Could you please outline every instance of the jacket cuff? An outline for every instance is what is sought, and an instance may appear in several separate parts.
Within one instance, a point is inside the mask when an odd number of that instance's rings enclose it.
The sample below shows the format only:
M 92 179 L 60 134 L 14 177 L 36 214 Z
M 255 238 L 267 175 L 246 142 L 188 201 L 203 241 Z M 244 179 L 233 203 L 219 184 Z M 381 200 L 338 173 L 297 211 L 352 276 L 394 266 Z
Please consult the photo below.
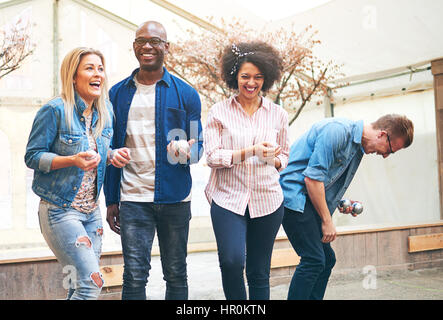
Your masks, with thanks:
M 45 173 L 49 173 L 51 170 L 51 165 L 53 160 L 57 155 L 53 153 L 46 152 L 42 154 L 39 161 L 39 170 Z
M 279 169 L 278 170 L 279 172 L 283 170 L 287 167 L 288 163 L 288 157 L 283 155 L 278 155 L 277 157 L 280 161 L 281 165 Z

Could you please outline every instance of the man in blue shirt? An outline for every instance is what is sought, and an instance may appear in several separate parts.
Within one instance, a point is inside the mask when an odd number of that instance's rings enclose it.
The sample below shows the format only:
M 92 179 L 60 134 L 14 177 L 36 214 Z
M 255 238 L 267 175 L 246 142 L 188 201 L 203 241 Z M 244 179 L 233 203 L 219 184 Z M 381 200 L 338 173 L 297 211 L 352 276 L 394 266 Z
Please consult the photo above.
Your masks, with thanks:
M 104 185 L 107 209 L 107 220 L 112 230 L 121 235 L 124 264 L 122 299 L 146 300 L 146 285 L 150 269 L 152 242 L 157 231 L 162 266 L 166 287 L 165 299 L 177 299 L 184 300 L 188 298 L 187 274 L 186 262 L 189 222 L 191 218 L 190 202 L 192 181 L 190 171 L 190 164 L 197 163 L 202 153 L 201 103 L 197 91 L 183 81 L 172 75 L 163 66 L 165 56 L 168 52 L 169 46 L 165 28 L 159 22 L 149 21 L 142 24 L 136 32 L 133 49 L 140 66 L 128 77 L 112 87 L 109 94 L 114 108 L 114 129 L 113 146 L 124 146 L 130 149 L 132 161 L 123 170 L 111 166 L 107 168 Z M 173 140 L 179 140 L 184 147 L 177 148 Z
M 407 147 L 412 143 L 414 130 L 412 122 L 404 116 L 392 114 L 383 116 L 373 123 L 365 124 L 361 121 L 353 121 L 345 119 L 333 118 L 325 119 L 315 124 L 292 145 L 287 168 L 281 172 L 280 182 L 283 190 L 285 211 L 283 222 L 283 226 L 289 240 L 301 259 L 292 278 L 287 299 L 323 299 L 329 277 L 336 260 L 334 252 L 330 244 L 336 237 L 336 230 L 331 216 L 352 180 L 357 170 L 363 155 L 375 153 L 385 158 L 397 151 Z M 350 208 L 343 213 L 350 213 Z

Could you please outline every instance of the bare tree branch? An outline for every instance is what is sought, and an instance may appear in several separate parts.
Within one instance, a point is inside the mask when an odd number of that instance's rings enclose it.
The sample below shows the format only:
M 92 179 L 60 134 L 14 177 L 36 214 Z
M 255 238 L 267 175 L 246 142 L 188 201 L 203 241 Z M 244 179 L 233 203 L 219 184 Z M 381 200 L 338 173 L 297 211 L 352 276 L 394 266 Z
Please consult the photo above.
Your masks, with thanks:
M 24 60 L 33 53 L 34 47 L 31 42 L 30 33 L 30 25 L 29 23 L 24 26 L 21 26 L 21 19 L 17 23 L 12 25 L 9 31 L 0 30 L 0 79 L 21 67 Z
M 329 62 L 326 68 L 321 67 L 322 63 L 312 53 L 312 48 L 321 42 L 315 39 L 317 32 L 312 30 L 312 25 L 298 33 L 288 28 L 284 28 L 271 32 L 259 32 L 245 28 L 248 24 L 240 20 L 214 22 L 213 18 L 209 20 L 219 28 L 224 33 L 188 30 L 189 40 L 183 39 L 176 42 L 168 57 L 168 62 L 172 72 L 176 72 L 179 76 L 187 80 L 201 95 L 208 106 L 228 97 L 233 93 L 225 84 L 217 70 L 221 62 L 223 48 L 233 43 L 258 39 L 273 43 L 280 53 L 283 59 L 283 71 L 281 79 L 267 94 L 277 103 L 284 105 L 288 103 L 299 104 L 299 108 L 291 108 L 296 111 L 289 124 L 292 124 L 309 101 L 315 96 L 321 97 L 328 87 L 327 83 L 337 75 L 340 67 Z M 320 75 L 316 80 L 315 74 Z

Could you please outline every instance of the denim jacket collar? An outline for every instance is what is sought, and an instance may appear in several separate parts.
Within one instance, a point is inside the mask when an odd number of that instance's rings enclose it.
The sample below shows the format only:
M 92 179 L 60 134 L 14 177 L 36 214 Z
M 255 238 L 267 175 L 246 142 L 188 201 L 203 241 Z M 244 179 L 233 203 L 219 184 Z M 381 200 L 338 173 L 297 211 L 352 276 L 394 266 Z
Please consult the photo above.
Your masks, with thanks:
M 84 112 L 87 108 L 87 106 L 86 104 L 79 94 L 75 91 L 75 104 L 74 108 L 76 112 L 77 112 L 79 117 L 83 117 L 82 116 Z M 94 125 L 95 123 L 98 119 L 98 113 L 95 107 L 93 107 L 92 110 L 92 124 Z

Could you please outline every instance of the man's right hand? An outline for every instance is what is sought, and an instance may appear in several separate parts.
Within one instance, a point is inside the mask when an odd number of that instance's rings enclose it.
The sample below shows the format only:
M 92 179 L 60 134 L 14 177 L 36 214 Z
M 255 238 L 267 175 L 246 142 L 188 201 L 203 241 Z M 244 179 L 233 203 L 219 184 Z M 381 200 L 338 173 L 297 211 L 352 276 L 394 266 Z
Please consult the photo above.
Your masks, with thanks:
M 331 218 L 331 220 L 324 222 L 322 222 L 322 229 L 323 237 L 321 241 L 324 243 L 329 243 L 335 240 L 337 235 L 335 226 L 334 225 Z
M 110 229 L 120 235 L 120 230 L 119 211 L 119 205 L 117 204 L 113 204 L 107 207 L 107 217 L 106 219 L 110 227 Z

